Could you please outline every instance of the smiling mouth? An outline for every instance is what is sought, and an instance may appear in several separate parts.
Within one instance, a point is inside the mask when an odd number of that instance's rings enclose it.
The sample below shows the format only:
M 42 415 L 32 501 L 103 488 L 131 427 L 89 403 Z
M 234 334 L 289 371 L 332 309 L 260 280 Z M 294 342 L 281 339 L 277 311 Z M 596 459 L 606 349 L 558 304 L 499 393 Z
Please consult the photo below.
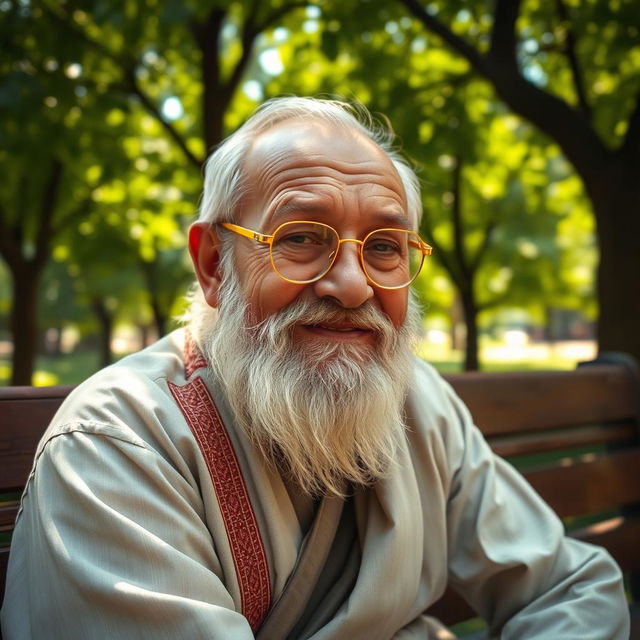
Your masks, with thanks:
M 310 325 L 310 327 L 316 329 L 320 329 L 339 332 L 343 333 L 352 332 L 357 332 L 370 331 L 367 329 L 362 327 L 350 326 L 340 326 L 321 324 L 316 324 L 314 325 Z
M 336 340 L 350 340 L 348 339 L 360 340 L 364 339 L 370 341 L 376 332 L 366 327 L 348 324 L 330 324 L 318 323 L 312 324 L 299 325 L 303 330 L 318 337 L 322 337 Z

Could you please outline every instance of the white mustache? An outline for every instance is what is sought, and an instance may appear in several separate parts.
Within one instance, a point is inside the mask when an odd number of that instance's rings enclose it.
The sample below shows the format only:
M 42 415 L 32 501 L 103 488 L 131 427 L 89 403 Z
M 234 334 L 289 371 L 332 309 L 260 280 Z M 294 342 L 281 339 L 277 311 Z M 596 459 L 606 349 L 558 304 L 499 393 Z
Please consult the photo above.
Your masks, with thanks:
M 353 327 L 373 331 L 387 338 L 393 336 L 397 331 L 386 314 L 380 310 L 370 301 L 355 309 L 345 309 L 330 301 L 319 299 L 317 300 L 295 301 L 274 315 L 252 327 L 259 335 L 265 333 L 271 335 L 274 330 L 279 333 L 291 331 L 297 325 L 315 325 L 337 323 L 351 324 Z

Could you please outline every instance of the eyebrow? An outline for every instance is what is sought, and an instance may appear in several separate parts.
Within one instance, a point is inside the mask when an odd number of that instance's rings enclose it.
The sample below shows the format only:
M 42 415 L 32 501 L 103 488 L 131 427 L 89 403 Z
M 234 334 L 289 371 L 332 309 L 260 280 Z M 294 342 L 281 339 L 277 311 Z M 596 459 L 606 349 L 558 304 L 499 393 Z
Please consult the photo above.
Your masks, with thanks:
M 274 212 L 274 216 L 280 217 L 288 214 L 297 213 L 314 216 L 324 217 L 329 216 L 332 212 L 332 208 L 323 204 L 319 203 L 299 201 L 292 200 L 284 204 Z M 372 213 L 371 220 L 381 227 L 389 227 L 406 229 L 411 227 L 411 223 L 407 214 L 402 213 L 381 211 Z
M 319 203 L 291 200 L 275 210 L 274 215 L 279 217 L 293 213 L 299 213 L 324 216 L 329 215 L 331 208 Z
M 384 226 L 395 227 L 405 229 L 411 227 L 411 223 L 407 214 L 403 214 L 387 212 L 381 212 L 374 215 L 376 220 L 380 220 L 380 224 Z

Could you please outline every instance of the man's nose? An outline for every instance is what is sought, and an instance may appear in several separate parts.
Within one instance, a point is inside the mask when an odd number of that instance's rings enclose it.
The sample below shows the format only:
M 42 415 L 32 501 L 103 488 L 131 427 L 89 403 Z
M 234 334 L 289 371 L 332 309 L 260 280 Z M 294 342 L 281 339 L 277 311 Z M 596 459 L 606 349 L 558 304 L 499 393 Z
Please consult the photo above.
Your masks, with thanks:
M 328 273 L 314 284 L 314 293 L 321 298 L 331 298 L 345 308 L 357 308 L 373 297 L 374 292 L 362 268 L 359 256 L 359 246 L 355 241 L 342 241 L 337 249 L 338 254 L 334 263 Z

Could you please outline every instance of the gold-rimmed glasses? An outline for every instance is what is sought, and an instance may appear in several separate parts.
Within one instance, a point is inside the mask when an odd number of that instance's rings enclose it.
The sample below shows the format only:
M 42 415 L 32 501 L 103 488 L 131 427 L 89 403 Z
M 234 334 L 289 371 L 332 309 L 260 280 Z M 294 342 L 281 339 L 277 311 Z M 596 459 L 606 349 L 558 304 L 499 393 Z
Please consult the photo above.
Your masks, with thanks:
M 323 223 L 312 221 L 291 221 L 279 225 L 272 234 L 265 234 L 231 223 L 223 222 L 221 226 L 247 238 L 269 246 L 270 259 L 272 267 L 278 276 L 289 283 L 306 284 L 314 282 L 326 275 L 335 262 L 342 243 L 353 242 L 357 244 L 360 263 L 365 275 L 372 284 L 382 289 L 392 290 L 407 287 L 413 282 L 421 270 L 425 257 L 432 254 L 432 247 L 422 240 L 416 232 L 397 228 L 383 228 L 372 231 L 361 240 L 353 238 L 341 238 L 334 228 Z

